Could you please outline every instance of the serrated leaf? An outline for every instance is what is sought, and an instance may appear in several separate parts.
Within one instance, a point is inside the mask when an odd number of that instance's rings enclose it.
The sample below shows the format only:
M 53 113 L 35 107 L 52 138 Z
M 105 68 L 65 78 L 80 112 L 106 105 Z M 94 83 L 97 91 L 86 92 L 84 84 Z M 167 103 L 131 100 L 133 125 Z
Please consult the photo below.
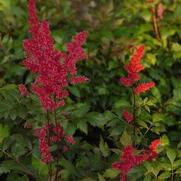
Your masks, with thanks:
M 4 139 L 4 138 L 8 137 L 10 133 L 10 129 L 9 129 L 8 125 L 6 125 L 0 124 L 0 145 Z
M 169 159 L 172 165 L 173 165 L 174 161 L 176 157 L 176 153 L 174 149 L 169 148 L 166 152 L 167 156 Z
M 38 173 L 38 174 L 42 175 L 46 175 L 44 176 L 48 175 L 48 165 L 44 163 L 40 160 L 38 158 L 32 157 L 32 166 Z
M 128 134 L 127 130 L 125 130 L 122 135 L 120 139 L 120 143 L 121 142 L 123 146 L 130 145 L 132 144 L 132 140 L 130 135 Z
M 105 171 L 103 176 L 106 178 L 112 178 L 110 179 L 117 177 L 119 173 L 120 172 L 114 169 L 108 169 Z
M 99 145 L 100 150 L 105 158 L 106 157 L 109 155 L 109 148 L 106 142 L 105 143 L 102 137 L 101 137 Z

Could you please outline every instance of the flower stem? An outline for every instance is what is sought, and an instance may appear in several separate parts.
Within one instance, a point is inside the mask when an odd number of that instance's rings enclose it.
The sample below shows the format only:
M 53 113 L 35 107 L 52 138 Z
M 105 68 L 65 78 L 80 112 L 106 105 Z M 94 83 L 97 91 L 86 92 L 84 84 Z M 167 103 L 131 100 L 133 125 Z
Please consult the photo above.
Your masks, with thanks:
M 49 130 L 50 126 L 50 118 L 48 110 L 47 112 L 47 122 L 48 130 L 47 134 L 48 138 L 48 145 L 50 145 L 50 134 Z M 52 179 L 52 164 L 50 163 L 48 163 L 48 181 L 51 181 Z
M 61 155 L 60 154 L 60 144 L 57 144 L 57 151 L 56 166 L 55 177 L 55 181 L 60 181 L 60 178 L 58 178 L 58 174 L 60 170 L 59 167 L 59 163 Z M 56 109 L 55 108 L 53 112 L 54 114 L 54 118 L 55 126 L 57 127 L 58 126 Z M 56 98 L 54 96 L 54 102 L 56 102 Z
M 133 105 L 133 136 L 136 137 L 136 121 L 135 123 L 136 119 L 136 100 L 134 90 L 132 89 L 133 103 L 132 107 Z M 134 140 L 135 140 L 135 139 L 134 138 Z
M 151 10 L 152 16 L 152 22 L 154 31 L 157 39 L 160 40 L 161 38 L 160 32 L 157 20 L 155 13 L 155 9 L 154 6 Z

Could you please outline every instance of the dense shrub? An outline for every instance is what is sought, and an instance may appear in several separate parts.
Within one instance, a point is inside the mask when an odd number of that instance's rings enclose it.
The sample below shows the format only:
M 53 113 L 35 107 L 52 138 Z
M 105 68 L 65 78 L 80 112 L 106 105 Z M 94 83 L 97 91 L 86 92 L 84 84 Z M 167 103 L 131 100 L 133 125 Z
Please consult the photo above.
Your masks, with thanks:
M 19 93 L 18 84 L 24 84 L 30 91 L 32 82 L 36 79 L 37 74 L 34 74 L 21 65 L 27 55 L 23 50 L 23 40 L 32 38 L 29 31 L 28 18 L 27 0 L 0 0 L 0 39 L 0 118 L 0 179 L 10 181 L 21 181 L 32 180 L 43 181 L 50 177 L 50 166 L 59 172 L 57 177 L 53 172 L 53 178 L 58 177 L 58 180 L 73 181 L 95 181 L 120 180 L 119 171 L 113 163 L 121 164 L 146 153 L 151 150 L 157 152 L 153 159 L 142 159 L 138 162 L 130 162 L 127 179 L 133 181 L 141 181 L 170 180 L 179 181 L 181 177 L 180 127 L 181 115 L 181 74 L 180 70 L 181 64 L 181 0 L 157 0 L 153 1 L 121 0 L 67 0 L 37 1 L 37 15 L 40 20 L 48 20 L 55 44 L 54 49 L 64 52 L 68 51 L 66 45 L 77 32 L 86 31 L 89 35 L 84 47 L 87 55 L 87 60 L 78 62 L 78 75 L 84 75 L 90 79 L 87 84 L 67 85 L 69 95 L 65 100 L 65 105 L 60 107 L 56 111 L 56 119 L 66 135 L 73 135 L 76 144 L 71 145 L 67 151 L 63 153 L 58 163 L 53 162 L 49 164 L 42 162 L 39 147 L 38 133 L 34 130 L 40 130 L 46 123 L 47 118 L 37 96 L 29 92 L 27 97 L 24 85 L 20 87 L 24 92 L 23 96 Z M 144 71 L 139 72 L 140 83 L 154 82 L 155 86 L 148 91 L 140 95 L 133 96 L 132 88 L 123 86 L 131 83 L 119 78 L 129 78 L 129 72 L 124 69 L 139 46 L 144 44 L 144 54 L 141 61 Z M 54 158 L 59 147 L 66 143 L 65 139 L 62 143 L 53 145 L 49 148 Z M 132 157 L 124 157 L 126 151 L 131 153 Z M 49 115 L 50 120 L 54 120 L 54 113 Z M 159 144 L 154 146 L 154 139 L 159 140 Z M 67 140 L 74 143 L 72 139 Z M 136 107 L 136 113 L 133 112 Z

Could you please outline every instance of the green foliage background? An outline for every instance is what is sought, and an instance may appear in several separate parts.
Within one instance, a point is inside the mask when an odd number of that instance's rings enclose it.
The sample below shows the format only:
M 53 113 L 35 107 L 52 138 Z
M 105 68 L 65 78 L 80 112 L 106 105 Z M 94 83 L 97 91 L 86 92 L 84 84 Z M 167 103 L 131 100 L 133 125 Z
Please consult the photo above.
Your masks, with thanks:
M 115 181 L 119 180 L 118 172 L 111 169 L 111 163 L 118 159 L 121 149 L 133 140 L 141 147 L 146 147 L 154 138 L 161 138 L 162 145 L 159 158 L 152 162 L 147 162 L 143 165 L 132 170 L 129 175 L 130 181 L 164 181 L 171 180 L 172 175 L 176 181 L 181 180 L 181 144 L 180 140 L 181 134 L 181 11 L 181 0 L 162 0 L 165 10 L 163 19 L 159 23 L 161 35 L 161 41 L 155 38 L 151 21 L 150 5 L 143 0 L 53 0 L 49 1 L 37 0 L 37 11 L 40 19 L 45 19 L 49 21 L 56 48 L 65 49 L 64 44 L 77 32 L 84 30 L 90 32 L 85 48 L 88 55 L 88 60 L 79 64 L 80 73 L 86 75 L 91 80 L 88 84 L 69 87 L 71 94 L 67 101 L 66 106 L 58 111 L 58 116 L 67 134 L 74 134 L 77 144 L 72 146 L 69 152 L 65 154 L 61 162 L 62 170 L 62 179 L 66 181 Z M 38 143 L 33 134 L 33 128 L 40 126 L 45 120 L 36 97 L 32 95 L 27 99 L 20 96 L 17 84 L 22 83 L 30 85 L 34 77 L 21 66 L 24 55 L 22 45 L 23 40 L 28 37 L 27 10 L 27 0 L 0 0 L 0 118 L 0 179 L 10 181 L 46 180 L 47 174 L 47 166 L 39 162 Z M 131 106 L 130 97 L 130 92 L 118 83 L 119 77 L 125 74 L 123 66 L 130 58 L 130 48 L 144 43 L 146 50 L 143 63 L 146 68 L 141 76 L 144 81 L 156 81 L 156 87 L 136 101 L 139 106 L 137 137 L 133 139 L 130 128 L 124 122 L 121 115 L 123 108 Z M 156 0 L 155 5 L 160 1 Z

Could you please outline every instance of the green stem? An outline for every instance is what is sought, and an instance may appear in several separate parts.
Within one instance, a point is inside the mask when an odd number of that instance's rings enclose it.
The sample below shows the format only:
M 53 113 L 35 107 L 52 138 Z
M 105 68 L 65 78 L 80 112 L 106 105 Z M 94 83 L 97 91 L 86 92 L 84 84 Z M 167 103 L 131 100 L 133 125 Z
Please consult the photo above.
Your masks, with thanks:
M 172 174 L 171 178 L 171 181 L 174 181 L 174 174 L 173 165 L 171 163 L 172 167 L 172 171 L 171 176 Z
M 56 166 L 55 177 L 55 181 L 60 181 L 60 178 L 58 178 L 58 174 L 60 170 L 59 167 L 59 163 L 61 155 L 60 154 L 60 144 L 58 144 L 57 147 L 57 153 Z M 55 108 L 53 114 L 54 112 L 54 119 L 55 125 L 57 128 L 58 124 L 56 110 Z M 56 103 L 56 99 L 54 96 L 54 100 Z
M 134 90 L 132 89 L 133 103 L 132 107 L 133 105 L 133 134 L 136 139 L 136 100 Z M 133 141 L 133 143 L 134 143 L 134 142 Z
M 50 134 L 49 130 L 50 126 L 50 118 L 48 110 L 47 112 L 47 119 L 48 133 L 47 132 L 48 140 L 48 145 L 50 145 Z M 51 181 L 52 179 L 52 164 L 50 163 L 48 163 L 48 181 Z

